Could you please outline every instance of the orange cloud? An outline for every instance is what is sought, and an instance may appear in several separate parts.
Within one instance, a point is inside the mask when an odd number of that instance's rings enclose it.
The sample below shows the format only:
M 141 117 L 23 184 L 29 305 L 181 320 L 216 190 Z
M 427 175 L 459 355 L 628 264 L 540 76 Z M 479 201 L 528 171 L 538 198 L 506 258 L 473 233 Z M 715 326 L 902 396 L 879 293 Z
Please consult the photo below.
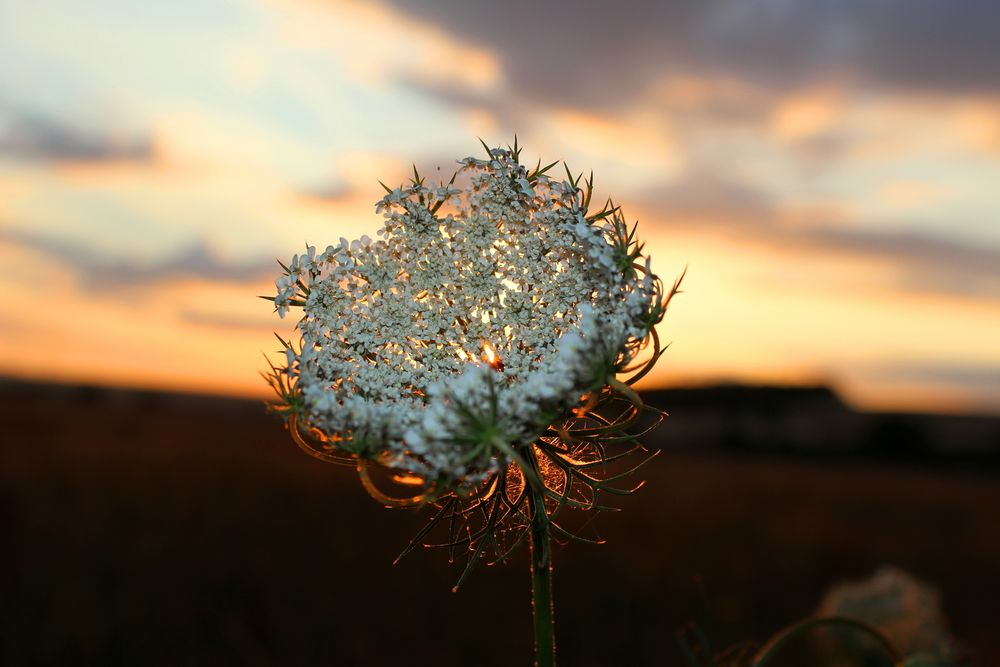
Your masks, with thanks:
M 341 0 L 315 4 L 293 3 L 286 0 L 273 0 L 274 5 L 284 10 L 280 18 L 279 33 L 289 48 L 342 54 L 350 72 L 359 79 L 370 83 L 387 82 L 394 77 L 412 77 L 425 82 L 456 84 L 471 90 L 482 91 L 493 89 L 502 84 L 502 70 L 494 53 L 471 42 L 466 42 L 430 23 L 402 15 L 377 2 L 360 3 Z
M 789 141 L 796 141 L 834 130 L 842 120 L 845 104 L 845 91 L 839 86 L 827 84 L 796 93 L 782 99 L 772 114 L 771 123 L 772 130 L 779 139 Z

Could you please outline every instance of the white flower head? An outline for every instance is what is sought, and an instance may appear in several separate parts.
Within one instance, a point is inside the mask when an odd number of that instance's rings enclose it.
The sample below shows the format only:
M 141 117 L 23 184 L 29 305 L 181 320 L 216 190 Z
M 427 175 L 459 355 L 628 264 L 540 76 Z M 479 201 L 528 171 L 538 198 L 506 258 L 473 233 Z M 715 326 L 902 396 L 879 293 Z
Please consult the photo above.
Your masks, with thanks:
M 661 317 L 666 302 L 659 282 L 620 213 L 610 202 L 600 212 L 588 212 L 593 182 L 550 180 L 541 166 L 531 169 L 519 163 L 519 150 L 493 148 L 486 159 L 465 158 L 452 182 L 429 186 L 416 173 L 411 183 L 390 190 L 375 206 L 385 219 L 377 239 L 344 240 L 318 254 L 313 246 L 294 258 L 276 282 L 275 308 L 281 316 L 292 306 L 304 309 L 297 326 L 301 348 L 287 347 L 287 386 L 281 391 L 285 413 L 325 440 L 325 446 L 345 456 L 377 463 L 443 488 L 469 487 L 510 464 L 521 447 L 528 445 L 577 406 L 581 396 L 604 388 L 631 362 Z

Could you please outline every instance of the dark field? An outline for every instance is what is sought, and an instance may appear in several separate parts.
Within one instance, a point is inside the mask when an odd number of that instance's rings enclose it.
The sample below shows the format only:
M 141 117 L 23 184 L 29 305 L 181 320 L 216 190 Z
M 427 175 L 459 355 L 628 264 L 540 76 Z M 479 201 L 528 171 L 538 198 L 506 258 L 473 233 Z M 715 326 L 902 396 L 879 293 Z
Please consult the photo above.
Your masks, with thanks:
M 531 630 L 526 549 L 507 564 L 478 570 L 458 594 L 450 590 L 460 571 L 441 551 L 416 551 L 394 567 L 391 562 L 427 514 L 384 510 L 364 494 L 352 471 L 318 462 L 302 454 L 257 403 L 150 394 L 11 385 L 3 390 L 0 466 L 0 517 L 6 538 L 0 554 L 3 635 L 0 653 L 5 664 L 520 665 L 531 662 Z M 972 649 L 983 667 L 1000 663 L 1000 488 L 996 473 L 901 465 L 701 453 L 672 440 L 669 419 L 655 441 L 665 452 L 643 472 L 648 487 L 619 503 L 626 511 L 596 517 L 605 546 L 574 544 L 555 547 L 557 637 L 562 665 L 682 665 L 673 631 L 700 613 L 694 577 L 701 576 L 724 640 L 760 639 L 813 609 L 825 587 L 837 579 L 867 576 L 881 564 L 895 564 L 940 587 L 952 630 Z

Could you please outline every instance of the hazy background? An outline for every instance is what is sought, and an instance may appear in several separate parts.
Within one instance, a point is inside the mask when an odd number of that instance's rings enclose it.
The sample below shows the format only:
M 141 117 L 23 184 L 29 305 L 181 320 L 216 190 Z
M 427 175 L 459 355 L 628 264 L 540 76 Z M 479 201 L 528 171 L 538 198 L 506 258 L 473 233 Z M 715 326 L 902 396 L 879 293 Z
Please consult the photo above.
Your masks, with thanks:
M 415 553 L 395 568 L 390 563 L 428 513 L 388 513 L 363 493 L 353 471 L 321 464 L 299 452 L 263 406 L 262 353 L 292 328 L 255 295 L 271 293 L 280 257 L 375 231 L 379 179 L 395 186 L 412 168 L 449 178 L 457 159 L 518 137 L 528 161 L 566 159 L 574 170 L 595 171 L 599 196 L 612 195 L 639 224 L 657 271 L 668 281 L 689 266 L 685 293 L 675 300 L 660 334 L 675 343 L 645 384 L 646 399 L 672 415 L 646 442 L 665 453 L 643 470 L 648 485 L 616 514 L 582 519 L 609 544 L 556 546 L 557 636 L 564 665 L 682 665 L 673 630 L 702 614 L 694 578 L 703 579 L 721 643 L 757 639 L 815 611 L 823 591 L 837 580 L 865 578 L 883 564 L 901 567 L 940 591 L 943 612 L 973 665 L 989 666 L 1000 653 L 1000 535 L 995 528 L 1000 489 L 1000 3 L 984 0 L 862 0 L 613 2 L 352 2 L 340 0 L 0 0 L 0 535 L 0 664 L 524 665 L 531 651 L 526 549 L 507 565 L 478 571 L 458 595 L 449 592 L 460 571 L 440 553 Z
M 637 2 L 363 2 L 304 0 L 190 0 L 177 2 L 0 0 L 0 373 L 22 377 L 262 396 L 260 351 L 272 349 L 270 331 L 290 331 L 255 295 L 270 293 L 279 257 L 376 230 L 377 179 L 398 184 L 414 162 L 425 171 L 450 176 L 456 158 L 481 152 L 476 136 L 496 145 L 518 136 L 528 160 L 565 158 L 575 170 L 595 170 L 600 195 L 613 195 L 642 230 L 657 271 L 670 280 L 688 264 L 687 294 L 677 300 L 662 333 L 675 343 L 646 387 L 732 380 L 755 383 L 834 383 L 851 403 L 863 408 L 1000 413 L 1000 57 L 1000 4 L 986 0 Z

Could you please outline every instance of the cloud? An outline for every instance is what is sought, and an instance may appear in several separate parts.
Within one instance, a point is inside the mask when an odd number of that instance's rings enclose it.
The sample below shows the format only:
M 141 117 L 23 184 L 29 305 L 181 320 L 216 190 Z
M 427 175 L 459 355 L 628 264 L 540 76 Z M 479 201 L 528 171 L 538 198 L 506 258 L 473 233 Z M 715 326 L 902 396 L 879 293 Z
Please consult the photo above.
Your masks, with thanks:
M 231 314 L 209 313 L 185 307 L 178 312 L 179 317 L 185 322 L 217 329 L 222 329 L 246 331 L 268 331 L 273 329 L 276 325 L 275 317 L 271 311 L 259 316 L 254 316 Z
M 986 242 L 976 244 L 948 239 L 908 228 L 905 223 L 896 225 L 896 231 L 885 231 L 885 225 L 865 224 L 865 220 L 847 225 L 835 208 L 816 207 L 799 210 L 784 205 L 764 190 L 726 174 L 725 169 L 706 166 L 691 169 L 669 184 L 645 191 L 633 200 L 644 219 L 651 219 L 664 228 L 684 228 L 712 234 L 719 233 L 790 253 L 808 253 L 847 256 L 886 264 L 895 269 L 891 288 L 909 292 L 943 294 L 973 298 L 992 297 L 1000 292 L 1000 247 Z M 946 230 L 948 225 L 937 225 Z
M 1000 292 L 1000 248 L 982 244 L 971 245 L 911 232 L 887 232 L 829 227 L 794 231 L 784 235 L 794 243 L 806 244 L 814 250 L 841 252 L 873 259 L 889 260 L 900 269 L 897 287 L 907 290 L 991 298 Z
M 154 145 L 149 137 L 112 132 L 102 132 L 93 128 L 88 129 L 60 122 L 44 116 L 30 113 L 7 113 L 0 116 L 0 155 L 27 161 L 89 163 L 101 162 L 148 161 L 154 158 Z
M 634 198 L 640 209 L 670 223 L 707 225 L 712 226 L 773 227 L 777 218 L 776 204 L 764 190 L 742 182 L 726 173 L 725 169 L 704 164 L 690 167 L 669 184 L 647 189 Z
M 1000 365 L 995 362 L 975 363 L 960 361 L 931 361 L 916 359 L 892 360 L 868 365 L 854 370 L 856 376 L 867 383 L 876 385 L 881 383 L 903 387 L 911 391 L 923 391 L 939 397 L 946 405 L 942 405 L 935 401 L 928 401 L 930 410 L 949 409 L 948 402 L 955 405 L 951 408 L 966 413 L 1000 414 Z
M 15 230 L 0 230 L 0 243 L 11 244 L 25 250 L 41 253 L 71 270 L 84 288 L 97 291 L 112 291 L 186 279 L 198 279 L 216 282 L 247 282 L 273 277 L 277 271 L 275 261 L 254 260 L 234 261 L 225 260 L 204 243 L 199 242 L 160 261 L 148 261 L 102 258 L 86 248 L 38 234 Z
M 975 245 L 952 241 L 918 232 L 906 231 L 885 232 L 853 227 L 822 226 L 809 228 L 777 228 L 753 232 L 776 246 L 785 246 L 788 250 L 841 255 L 889 264 L 897 271 L 890 287 L 908 292 L 991 299 L 1000 291 L 1000 248 L 984 244 Z
M 957 6 L 948 0 L 845 0 L 841 2 L 790 2 L 786 0 L 717 0 L 709 2 L 624 0 L 615 3 L 537 2 L 533 0 L 513 0 L 501 3 L 459 3 L 430 0 L 390 0 L 390 4 L 411 18 L 433 24 L 459 38 L 494 51 L 511 94 L 547 106 L 615 108 L 642 95 L 655 81 L 676 76 L 735 78 L 778 89 L 790 89 L 827 78 L 850 78 L 885 86 L 928 91 L 966 90 L 1000 92 L 1000 60 L 994 57 L 1000 5 L 990 0 L 970 0 Z
M 298 191 L 298 195 L 309 201 L 320 203 L 337 204 L 349 203 L 357 199 L 360 194 L 359 190 L 355 187 L 347 183 L 339 182 L 333 182 L 322 185 L 303 188 Z
M 1000 394 L 1000 365 L 930 363 L 924 362 L 901 363 L 877 365 L 875 369 L 890 378 L 902 381 L 917 381 L 956 385 L 994 391 Z

